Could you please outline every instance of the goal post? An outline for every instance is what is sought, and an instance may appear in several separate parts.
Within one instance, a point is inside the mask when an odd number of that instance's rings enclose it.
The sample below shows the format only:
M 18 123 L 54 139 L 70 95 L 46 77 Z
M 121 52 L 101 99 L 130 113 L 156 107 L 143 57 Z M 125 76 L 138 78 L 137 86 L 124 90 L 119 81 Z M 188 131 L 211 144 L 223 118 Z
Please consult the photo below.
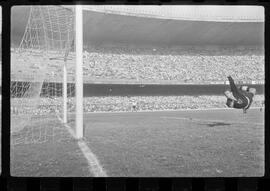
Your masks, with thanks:
M 63 66 L 63 123 L 67 123 L 67 64 L 65 59 Z
M 76 45 L 75 43 L 76 59 L 76 109 L 76 137 L 79 139 L 83 137 L 83 66 L 83 38 L 83 24 L 82 9 L 82 5 L 76 5 L 75 8 L 75 39 Z
M 75 127 L 75 134 L 77 139 L 81 139 L 83 136 L 83 28 L 82 5 L 76 5 L 74 10 L 75 12 L 75 20 L 74 18 L 75 24 L 74 23 L 75 29 L 74 28 L 75 33 L 75 47 L 76 65 L 75 70 L 76 68 L 75 75 L 75 91 L 76 89 L 75 96 L 75 106 L 76 104 L 75 115 L 76 120 Z M 68 96 L 67 89 L 67 56 L 69 51 L 67 48 L 67 52 L 64 59 L 63 70 L 63 123 L 67 123 L 67 112 L 68 114 L 67 107 L 67 99 L 68 101 L 67 94 Z
M 83 136 L 83 28 L 82 5 L 76 5 L 74 10 L 75 12 L 75 17 L 74 22 L 75 30 L 74 28 L 75 34 L 75 55 L 76 59 L 75 76 L 75 106 L 76 104 L 75 115 L 76 120 L 75 127 L 75 132 L 76 138 L 81 139 Z M 67 107 L 67 99 L 68 101 L 67 94 L 68 96 L 67 89 L 67 56 L 69 51 L 67 48 L 67 52 L 64 59 L 63 70 L 63 122 L 67 124 L 67 112 L 68 114 Z

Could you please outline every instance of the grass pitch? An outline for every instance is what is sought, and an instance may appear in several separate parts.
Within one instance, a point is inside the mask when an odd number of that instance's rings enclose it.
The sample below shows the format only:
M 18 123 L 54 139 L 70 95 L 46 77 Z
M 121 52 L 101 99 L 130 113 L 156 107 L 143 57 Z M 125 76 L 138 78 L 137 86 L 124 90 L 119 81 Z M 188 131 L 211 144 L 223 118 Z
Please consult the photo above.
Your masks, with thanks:
M 11 175 L 23 177 L 27 176 L 44 177 L 48 176 L 53 177 L 80 176 L 90 176 L 87 167 L 87 162 L 77 145 L 77 141 L 71 137 L 67 130 L 59 121 L 55 116 L 44 116 L 39 118 L 31 119 L 32 123 L 25 127 L 19 132 L 13 133 L 11 137 Z
M 166 177 L 171 176 L 175 177 L 182 176 L 196 177 L 207 176 L 262 176 L 264 173 L 264 120 L 263 112 L 256 110 L 251 110 L 245 115 L 239 110 L 221 110 L 158 112 L 121 113 L 117 114 L 113 113 L 101 114 L 89 114 L 85 119 L 85 123 L 86 127 L 85 136 L 89 146 L 99 159 L 104 168 L 110 176 L 159 176 Z
M 98 160 L 109 176 L 117 177 L 128 176 L 149 177 L 153 176 L 170 177 L 207 177 L 218 176 L 222 177 L 259 176 L 264 176 L 264 112 L 260 112 L 259 109 L 250 109 L 247 114 L 243 114 L 241 110 L 203 110 L 147 112 L 105 113 L 90 113 L 84 115 L 85 136 L 84 140 L 93 153 L 97 156 Z M 12 145 L 11 152 L 11 175 L 16 176 L 92 176 L 87 167 L 87 163 L 76 142 L 59 122 L 52 121 L 42 128 L 57 128 L 55 132 L 61 132 L 62 139 L 56 141 L 59 134 L 53 139 L 33 144 L 22 144 Z M 73 126 L 74 119 L 68 125 Z

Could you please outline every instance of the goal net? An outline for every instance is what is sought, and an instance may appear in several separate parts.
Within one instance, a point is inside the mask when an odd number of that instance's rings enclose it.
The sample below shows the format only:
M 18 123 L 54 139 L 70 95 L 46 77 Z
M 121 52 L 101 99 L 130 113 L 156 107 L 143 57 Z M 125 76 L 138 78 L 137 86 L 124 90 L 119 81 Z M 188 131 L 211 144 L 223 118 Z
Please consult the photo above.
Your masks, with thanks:
M 31 6 L 29 16 L 22 40 L 18 48 L 12 48 L 11 53 L 11 85 L 10 89 L 11 99 L 11 127 L 12 141 L 14 144 L 21 143 L 29 143 L 45 141 L 49 138 L 53 138 L 58 133 L 63 133 L 57 127 L 57 125 L 51 125 L 50 129 L 48 123 L 57 123 L 59 118 L 63 120 L 63 107 L 64 109 L 63 94 L 68 98 L 67 103 L 66 110 L 74 113 L 75 105 L 73 101 L 75 92 L 75 72 L 74 33 L 74 11 L 71 7 L 55 6 Z M 63 74 L 66 79 L 67 87 L 63 83 Z M 65 75 L 63 70 L 66 70 L 66 77 Z M 66 95 L 62 92 L 67 92 Z

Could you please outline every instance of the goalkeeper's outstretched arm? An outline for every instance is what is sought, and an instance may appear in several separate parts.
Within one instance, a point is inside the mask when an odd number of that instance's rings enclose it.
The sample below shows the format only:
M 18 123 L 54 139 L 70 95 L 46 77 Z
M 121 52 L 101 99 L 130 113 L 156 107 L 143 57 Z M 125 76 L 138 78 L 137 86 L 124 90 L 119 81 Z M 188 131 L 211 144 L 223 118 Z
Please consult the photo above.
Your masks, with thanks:
M 234 81 L 231 76 L 228 76 L 229 81 L 231 89 L 231 91 L 234 97 L 240 102 L 247 102 L 246 98 L 247 99 L 248 98 L 244 95 L 246 94 L 242 94 L 245 92 L 239 90 L 236 86 L 234 82 Z
M 231 76 L 228 76 L 229 84 L 230 82 L 231 91 L 234 92 L 238 92 L 238 89 L 235 84 L 234 81 Z

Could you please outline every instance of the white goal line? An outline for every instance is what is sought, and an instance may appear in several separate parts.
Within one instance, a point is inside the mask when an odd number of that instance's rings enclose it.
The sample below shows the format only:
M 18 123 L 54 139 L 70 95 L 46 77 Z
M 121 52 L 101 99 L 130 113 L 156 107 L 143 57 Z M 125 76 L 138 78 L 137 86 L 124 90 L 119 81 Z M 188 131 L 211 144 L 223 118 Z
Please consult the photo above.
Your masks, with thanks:
M 63 123 L 63 120 L 58 116 L 57 116 L 58 118 L 64 125 L 67 129 L 69 133 L 70 133 L 72 137 L 78 141 L 78 145 L 80 149 L 85 157 L 88 163 L 89 172 L 95 177 L 106 177 L 108 176 L 106 172 L 103 168 L 98 159 L 95 155 L 87 145 L 85 141 L 82 139 L 77 139 L 77 138 L 74 131 L 69 125 Z

